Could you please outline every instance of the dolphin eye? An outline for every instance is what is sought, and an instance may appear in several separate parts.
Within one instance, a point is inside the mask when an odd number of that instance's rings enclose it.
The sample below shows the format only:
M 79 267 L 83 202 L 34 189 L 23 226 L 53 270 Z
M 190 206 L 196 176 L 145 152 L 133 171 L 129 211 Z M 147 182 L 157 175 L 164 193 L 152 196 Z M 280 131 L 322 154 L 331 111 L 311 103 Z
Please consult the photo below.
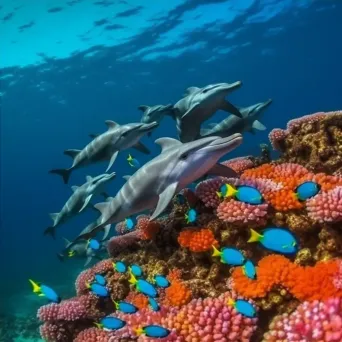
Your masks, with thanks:
M 180 156 L 181 161 L 182 160 L 186 160 L 188 156 L 188 154 L 184 154 Z
M 127 136 L 128 132 L 125 132 L 123 133 L 122 134 L 123 137 Z
M 202 90 L 202 93 L 205 93 L 209 91 L 209 90 L 210 89 L 206 88 Z

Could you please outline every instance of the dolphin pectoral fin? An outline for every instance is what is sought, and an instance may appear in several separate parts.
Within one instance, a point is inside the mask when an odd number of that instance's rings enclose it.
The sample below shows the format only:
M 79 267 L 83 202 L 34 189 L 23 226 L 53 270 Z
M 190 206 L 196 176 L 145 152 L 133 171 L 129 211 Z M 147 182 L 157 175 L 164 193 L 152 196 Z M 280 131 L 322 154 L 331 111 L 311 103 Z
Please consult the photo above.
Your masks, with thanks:
M 111 226 L 111 224 L 109 224 L 105 226 L 104 229 L 104 233 L 101 241 L 102 241 L 106 240 L 110 232 Z
M 201 129 L 200 131 L 200 135 L 203 136 L 205 136 L 207 133 L 208 135 L 211 130 L 209 129 Z
M 159 200 L 156 208 L 149 220 L 152 221 L 162 214 L 172 200 L 176 192 L 178 184 L 177 182 L 170 184 L 159 196 Z
M 84 210 L 86 208 L 90 201 L 92 197 L 92 194 L 90 195 L 86 198 L 84 203 L 82 207 L 79 211 L 80 212 Z
M 239 109 L 229 102 L 225 100 L 224 100 L 220 106 L 220 110 L 221 109 L 232 114 L 241 118 L 243 118 L 242 114 L 240 113 Z
M 143 143 L 139 142 L 136 145 L 132 146 L 132 147 L 141 152 L 145 154 L 149 154 L 151 153 L 150 151 Z
M 74 159 L 75 159 L 75 158 L 81 151 L 82 150 L 74 149 L 67 149 L 69 150 L 65 150 L 64 153 L 64 154 L 69 156 Z
M 231 168 L 228 167 L 221 164 L 215 164 L 208 172 L 208 174 L 212 174 L 223 177 L 231 178 L 235 178 L 239 177 L 237 173 Z
M 252 125 L 253 128 L 260 131 L 266 130 L 266 126 L 263 125 L 260 121 L 256 120 L 255 120 Z
M 116 159 L 119 151 L 115 151 L 117 152 L 114 152 L 111 158 L 108 166 L 105 172 L 109 172 L 108 171 L 112 166 Z
M 63 239 L 65 242 L 65 249 L 68 249 L 72 243 L 67 239 L 63 237 Z

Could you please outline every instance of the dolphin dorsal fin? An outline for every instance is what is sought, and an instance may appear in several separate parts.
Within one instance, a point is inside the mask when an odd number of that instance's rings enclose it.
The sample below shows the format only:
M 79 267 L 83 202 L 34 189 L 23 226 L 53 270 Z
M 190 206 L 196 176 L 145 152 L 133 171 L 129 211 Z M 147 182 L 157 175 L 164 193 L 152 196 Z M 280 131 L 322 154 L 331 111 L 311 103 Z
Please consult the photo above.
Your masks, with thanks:
M 138 109 L 144 112 L 150 108 L 149 106 L 145 105 L 140 105 L 139 107 L 138 105 Z
M 159 145 L 161 147 L 162 151 L 161 151 L 162 153 L 165 152 L 165 151 L 175 147 L 179 147 L 178 148 L 182 146 L 182 144 L 180 141 L 173 138 L 168 137 L 164 137 L 156 140 L 155 143 Z
M 74 185 L 75 186 L 71 186 L 72 191 L 75 192 L 78 188 L 78 186 Z
M 108 130 L 112 130 L 118 127 L 119 125 L 119 124 L 111 120 L 106 120 L 105 122 L 106 126 L 107 124 Z
M 193 93 L 194 92 L 199 90 L 200 88 L 192 86 L 192 87 L 187 88 L 184 93 L 183 96 L 185 97 Z
M 126 175 L 122 177 L 124 178 L 122 179 L 125 179 L 127 182 L 131 176 L 132 175 Z
M 87 183 L 88 182 L 92 180 L 93 178 L 91 176 L 87 175 L 86 178 Z

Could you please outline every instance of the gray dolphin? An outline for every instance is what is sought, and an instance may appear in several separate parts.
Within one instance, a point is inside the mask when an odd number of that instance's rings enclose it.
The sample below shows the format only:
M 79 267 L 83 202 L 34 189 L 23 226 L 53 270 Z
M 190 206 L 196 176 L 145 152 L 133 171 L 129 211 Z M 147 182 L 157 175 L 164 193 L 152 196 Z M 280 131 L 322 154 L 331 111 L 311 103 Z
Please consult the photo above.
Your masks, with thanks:
M 117 223 L 134 214 L 150 209 L 155 208 L 150 220 L 153 220 L 163 213 L 174 196 L 182 189 L 204 175 L 210 173 L 228 177 L 237 177 L 236 172 L 229 168 L 217 163 L 222 156 L 234 149 L 242 143 L 242 138 L 241 134 L 235 134 L 227 138 L 211 137 L 201 139 L 184 144 L 175 139 L 169 138 L 161 138 L 156 140 L 155 143 L 161 146 L 162 150 L 160 154 L 144 165 L 131 176 L 125 176 L 126 182 L 111 202 L 96 203 L 95 208 L 101 212 L 101 223 L 90 232 L 79 236 L 78 238 L 87 239 L 94 234 L 104 226 L 113 223 Z
M 120 150 L 121 151 L 133 147 L 146 154 L 151 152 L 139 141 L 143 135 L 158 126 L 158 122 L 153 122 L 148 124 L 140 123 L 133 123 L 121 125 L 113 121 L 107 120 L 105 122 L 108 127 L 107 131 L 97 136 L 87 145 L 81 150 L 71 149 L 64 151 L 64 154 L 68 155 L 73 158 L 73 163 L 71 167 L 67 169 L 53 169 L 48 172 L 62 176 L 65 184 L 67 184 L 72 170 L 103 161 L 109 161 L 109 164 L 105 172 L 109 170 L 113 164 Z
M 209 85 L 203 88 L 193 87 L 188 88 L 185 93 L 183 98 L 174 105 L 174 111 L 179 139 L 183 142 L 188 142 L 199 138 L 201 124 L 215 114 L 216 111 L 220 109 L 233 114 L 239 117 L 243 117 L 236 107 L 226 100 L 227 94 L 240 87 L 242 83 L 239 81 L 231 84 L 227 83 L 221 83 Z
M 141 105 L 137 108 L 143 112 L 143 114 L 141 120 L 142 123 L 150 123 L 155 122 L 160 123 L 164 116 L 166 115 L 170 116 L 174 119 L 174 112 L 172 103 L 167 105 L 157 105 L 153 106 Z M 147 136 L 151 136 L 152 132 L 148 132 Z
M 96 195 L 102 193 L 104 188 L 109 182 L 115 178 L 115 172 L 109 174 L 104 174 L 97 176 L 93 178 L 90 176 L 86 176 L 86 183 L 80 186 L 72 186 L 73 194 L 69 198 L 59 213 L 51 213 L 50 216 L 53 221 L 53 226 L 49 227 L 44 231 L 44 235 L 51 234 L 55 239 L 55 231 L 57 227 L 63 224 L 76 215 L 84 210 L 89 207 L 91 198 Z
M 201 129 L 201 137 L 216 136 L 225 137 L 235 133 L 242 133 L 247 131 L 253 134 L 258 130 L 261 131 L 266 130 L 266 128 L 259 120 L 259 119 L 272 102 L 271 98 L 269 100 L 244 108 L 239 108 L 242 115 L 242 118 L 231 116 L 227 118 L 219 123 L 212 123 L 208 126 L 212 127 L 209 129 Z

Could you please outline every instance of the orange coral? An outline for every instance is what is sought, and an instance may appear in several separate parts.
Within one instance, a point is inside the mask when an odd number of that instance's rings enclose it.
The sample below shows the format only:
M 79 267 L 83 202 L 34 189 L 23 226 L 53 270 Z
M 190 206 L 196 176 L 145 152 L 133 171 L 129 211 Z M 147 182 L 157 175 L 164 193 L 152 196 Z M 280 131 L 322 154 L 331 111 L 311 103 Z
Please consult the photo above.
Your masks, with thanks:
M 211 230 L 207 229 L 203 229 L 199 230 L 188 230 L 180 233 L 178 240 L 179 244 L 183 247 L 187 247 L 193 252 L 203 252 L 207 251 L 211 249 L 213 245 L 217 247 L 218 246 L 218 242 L 215 238 Z
M 149 306 L 149 302 L 148 297 L 140 293 L 130 292 L 128 296 L 127 295 L 126 300 L 134 305 L 139 309 L 144 309 L 148 307 Z
M 182 271 L 180 269 L 176 268 L 175 268 L 171 270 L 167 276 L 167 279 L 171 282 L 176 281 L 174 280 L 179 280 L 181 277 Z
M 268 255 L 259 262 L 257 269 L 257 276 L 256 280 L 252 280 L 244 275 L 241 267 L 235 268 L 232 274 L 233 288 L 241 295 L 248 298 L 258 298 L 265 297 L 267 293 L 271 290 L 274 285 L 281 285 L 289 291 L 298 299 L 302 301 L 324 300 L 330 297 L 342 297 L 342 289 L 338 289 L 334 284 L 334 279 L 338 271 L 339 266 L 337 260 L 332 260 L 325 262 L 320 262 L 312 267 L 303 267 L 293 263 L 282 255 Z
M 188 247 L 190 246 L 190 242 L 193 234 L 193 231 L 191 230 L 185 230 L 180 233 L 177 240 L 180 245 L 180 246 L 184 247 Z
M 192 294 L 191 290 L 187 288 L 183 281 L 178 280 L 174 280 L 171 284 L 165 291 L 165 303 L 163 304 L 179 307 L 188 303 L 191 299 Z

